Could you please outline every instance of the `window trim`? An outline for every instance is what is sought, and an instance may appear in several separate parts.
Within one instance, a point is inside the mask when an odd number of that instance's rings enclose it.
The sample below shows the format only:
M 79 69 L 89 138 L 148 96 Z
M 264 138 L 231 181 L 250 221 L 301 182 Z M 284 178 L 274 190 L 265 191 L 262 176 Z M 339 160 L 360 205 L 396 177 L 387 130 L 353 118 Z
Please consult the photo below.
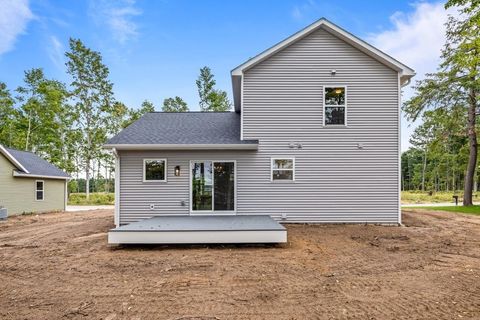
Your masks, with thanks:
M 167 163 L 167 159 L 165 158 L 144 158 L 143 161 L 143 182 L 146 183 L 163 183 L 167 182 L 168 168 Z M 162 180 L 146 180 L 146 162 L 148 161 L 164 161 L 164 179 Z
M 43 180 L 35 180 L 35 200 L 38 201 L 44 201 L 45 197 L 45 181 Z M 40 199 L 37 198 L 37 192 L 38 192 L 41 191 L 42 193 L 42 198 Z M 43 183 L 42 184 L 42 190 L 38 189 L 37 184 L 39 182 Z
M 288 183 L 291 182 L 295 182 L 296 178 L 296 164 L 295 157 L 288 156 L 284 157 L 280 157 L 276 156 L 278 157 L 271 157 L 270 160 L 270 181 L 273 183 L 280 183 L 284 182 Z M 292 171 L 292 180 L 280 179 L 277 180 L 273 179 L 274 163 L 275 160 L 292 160 L 293 164 L 293 168 L 291 169 L 281 169 L 281 171 Z
M 322 112 L 323 127 L 347 127 L 348 125 L 348 121 L 347 123 L 348 117 L 348 89 L 347 85 L 339 84 L 326 84 L 328 85 L 323 85 L 323 114 Z M 340 107 L 344 107 L 344 116 L 345 114 L 344 124 L 326 124 L 325 121 L 326 117 L 325 116 L 325 111 L 327 106 L 325 101 L 326 99 L 326 88 L 334 88 L 337 87 L 343 87 L 345 92 L 345 101 L 344 105 L 339 105 Z

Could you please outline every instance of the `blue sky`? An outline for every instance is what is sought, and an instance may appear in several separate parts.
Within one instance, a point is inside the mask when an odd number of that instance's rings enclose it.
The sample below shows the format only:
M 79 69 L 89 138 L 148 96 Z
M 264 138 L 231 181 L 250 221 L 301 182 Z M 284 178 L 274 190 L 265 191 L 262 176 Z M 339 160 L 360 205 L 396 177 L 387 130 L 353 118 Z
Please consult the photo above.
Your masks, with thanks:
M 178 95 L 185 99 L 193 111 L 199 108 L 195 82 L 200 68 L 205 65 L 210 66 L 215 74 L 218 87 L 227 91 L 231 97 L 230 70 L 244 61 L 316 20 L 325 17 L 416 69 L 420 79 L 424 73 L 434 71 L 444 39 L 442 25 L 446 18 L 441 2 L 384 1 L 378 0 L 367 1 L 285 0 L 200 1 L 172 0 L 155 1 L 137 0 L 77 0 L 73 1 L 47 0 L 0 0 L 0 81 L 6 82 L 11 90 L 21 84 L 24 70 L 36 67 L 43 68 L 47 76 L 67 82 L 64 53 L 68 46 L 69 37 L 81 38 L 87 46 L 101 52 L 110 70 L 116 98 L 131 107 L 138 107 L 144 99 L 151 100 L 159 111 L 164 98 Z M 403 121 L 402 144 L 405 150 L 408 146 L 408 137 L 412 129 Z M 411 96 L 411 90 L 407 89 L 404 96 Z

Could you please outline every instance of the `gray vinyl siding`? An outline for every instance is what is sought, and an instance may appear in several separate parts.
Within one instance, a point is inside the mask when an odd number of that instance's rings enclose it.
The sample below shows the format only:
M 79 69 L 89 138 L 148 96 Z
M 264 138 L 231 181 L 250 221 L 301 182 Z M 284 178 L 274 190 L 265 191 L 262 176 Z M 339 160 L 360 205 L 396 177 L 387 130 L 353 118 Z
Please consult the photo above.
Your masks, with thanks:
M 242 211 L 248 213 L 258 211 L 276 215 L 283 211 L 287 212 L 289 221 L 304 222 L 374 222 L 397 223 L 399 218 L 399 120 L 398 97 L 398 73 L 323 30 L 318 30 L 250 69 L 244 74 L 243 103 L 243 139 L 260 139 L 258 157 L 264 159 L 276 156 L 294 156 L 296 160 L 296 182 L 288 184 L 274 184 L 262 182 L 262 168 L 253 168 L 249 180 L 252 187 L 242 195 L 248 198 Z M 323 127 L 323 85 L 347 85 L 347 127 Z M 301 142 L 303 149 L 289 149 L 289 141 Z M 336 69 L 336 76 L 331 75 L 331 69 Z M 356 147 L 359 143 L 363 144 L 363 150 Z
M 259 139 L 259 151 L 120 151 L 120 223 L 124 224 L 159 215 L 188 215 L 190 197 L 189 160 L 236 160 L 237 198 L 237 214 L 268 214 L 279 220 L 284 213 L 287 222 L 362 222 L 397 223 L 399 218 L 399 141 L 398 74 L 370 57 L 324 31 L 318 30 L 247 71 L 244 76 L 243 101 L 243 139 Z M 323 85 L 340 84 L 348 86 L 348 127 L 322 127 Z M 270 178 L 271 157 L 296 157 L 295 182 L 272 182 Z M 143 158 L 167 159 L 167 183 L 142 182 Z M 289 149 L 289 142 L 300 142 L 303 149 Z M 181 177 L 174 177 L 174 168 L 181 165 Z M 338 70 L 335 76 L 329 75 L 332 69 Z M 150 204 L 156 204 L 155 210 L 148 209 Z M 363 149 L 356 148 L 358 143 L 363 144 Z M 187 206 L 180 205 L 183 200 Z

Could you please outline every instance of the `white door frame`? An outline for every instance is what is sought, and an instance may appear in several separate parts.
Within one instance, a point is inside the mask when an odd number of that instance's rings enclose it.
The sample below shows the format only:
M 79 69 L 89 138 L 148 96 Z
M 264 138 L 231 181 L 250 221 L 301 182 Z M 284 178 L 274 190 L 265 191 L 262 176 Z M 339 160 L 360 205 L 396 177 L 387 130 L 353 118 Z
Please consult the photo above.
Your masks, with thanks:
M 209 160 L 190 160 L 189 165 L 189 209 L 190 215 L 236 215 L 237 207 L 237 167 L 236 160 L 224 160 L 220 159 L 216 160 L 212 160 L 208 159 Z M 205 162 L 207 161 L 212 162 L 212 170 L 214 166 L 214 163 L 223 162 L 229 162 L 234 163 L 234 210 L 228 211 L 222 211 L 214 210 L 214 191 L 215 182 L 213 169 L 212 172 L 212 210 L 199 210 L 193 211 L 193 203 L 192 198 L 193 194 L 192 185 L 192 164 L 196 162 Z

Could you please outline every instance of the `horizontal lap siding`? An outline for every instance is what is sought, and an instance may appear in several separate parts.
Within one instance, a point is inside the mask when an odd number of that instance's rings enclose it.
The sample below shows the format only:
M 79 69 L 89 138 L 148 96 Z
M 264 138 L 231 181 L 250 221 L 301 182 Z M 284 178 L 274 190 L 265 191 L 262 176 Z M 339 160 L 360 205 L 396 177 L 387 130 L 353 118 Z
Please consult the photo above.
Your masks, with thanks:
M 244 214 L 267 213 L 279 218 L 283 212 L 291 222 L 377 222 L 394 223 L 398 221 L 399 186 L 398 165 L 398 77 L 397 73 L 323 30 L 318 30 L 247 71 L 244 76 L 243 101 L 243 139 L 260 139 L 260 144 L 254 165 L 250 168 L 238 190 L 241 204 L 239 211 Z M 336 128 L 322 126 L 323 85 L 340 84 L 347 85 L 348 115 L 348 127 Z M 294 156 L 296 163 L 296 181 L 292 183 L 270 183 L 269 176 L 270 157 Z M 290 141 L 302 143 L 303 149 L 290 149 Z M 331 69 L 336 69 L 336 76 L 330 76 Z M 356 148 L 359 143 L 363 144 L 363 150 Z
M 189 215 L 190 186 L 189 170 L 190 160 L 236 160 L 237 168 L 237 184 L 239 188 L 245 189 L 242 181 L 248 181 L 246 174 L 249 167 L 259 167 L 255 162 L 255 151 L 169 151 L 120 151 L 120 165 L 121 169 L 120 178 L 120 223 L 124 224 L 155 216 L 168 215 Z M 167 159 L 167 182 L 143 182 L 143 159 Z M 239 194 L 237 204 L 238 208 L 244 206 L 245 201 Z M 181 170 L 180 176 L 174 176 L 174 166 L 180 166 Z M 155 210 L 150 210 L 150 204 L 155 204 Z M 185 206 L 180 205 L 185 200 Z

